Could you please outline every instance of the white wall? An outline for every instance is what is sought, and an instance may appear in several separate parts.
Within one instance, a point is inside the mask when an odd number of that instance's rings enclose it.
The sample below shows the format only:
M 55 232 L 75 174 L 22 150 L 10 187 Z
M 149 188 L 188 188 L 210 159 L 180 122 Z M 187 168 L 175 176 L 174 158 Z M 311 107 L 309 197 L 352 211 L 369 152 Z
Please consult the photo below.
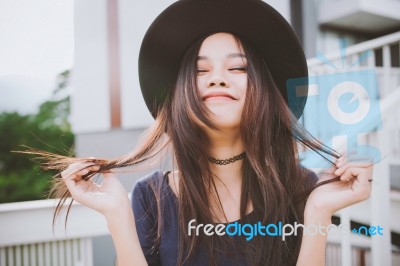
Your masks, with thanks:
M 173 0 L 150 0 L 142 1 L 120 0 L 119 10 L 120 18 L 120 38 L 121 88 L 122 120 L 123 128 L 138 128 L 148 126 L 153 120 L 144 102 L 139 85 L 138 72 L 138 56 L 141 42 L 147 29 L 155 18 L 168 6 L 174 2 Z
M 74 2 L 75 37 L 74 65 L 72 71 L 72 86 L 73 90 L 71 106 L 71 120 L 74 132 L 78 133 L 94 131 L 103 131 L 109 129 L 110 114 L 108 82 L 108 71 L 106 17 L 106 0 L 90 0 L 80 1 L 78 0 Z

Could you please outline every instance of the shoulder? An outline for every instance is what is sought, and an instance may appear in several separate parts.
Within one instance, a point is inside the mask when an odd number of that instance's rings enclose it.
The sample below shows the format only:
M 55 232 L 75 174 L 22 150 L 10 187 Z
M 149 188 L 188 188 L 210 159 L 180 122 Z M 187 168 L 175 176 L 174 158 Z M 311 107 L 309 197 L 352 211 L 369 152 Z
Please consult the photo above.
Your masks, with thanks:
M 153 186 L 161 185 L 162 182 L 164 177 L 164 173 L 160 170 L 157 170 L 149 174 L 138 179 L 135 184 L 133 188 L 133 191 L 138 190 L 148 189 Z
M 319 179 L 316 173 L 310 169 L 306 168 L 302 166 L 300 166 L 300 170 L 301 174 L 309 186 L 313 186 L 317 183 Z
M 312 182 L 316 183 L 318 180 L 319 179 L 316 173 L 313 171 L 307 168 L 304 168 L 306 173 L 306 177 Z
M 151 203 L 155 202 L 155 194 L 158 189 L 163 185 L 164 173 L 160 169 L 138 179 L 132 189 L 131 194 L 131 202 L 133 207 L 139 203 L 151 204 Z

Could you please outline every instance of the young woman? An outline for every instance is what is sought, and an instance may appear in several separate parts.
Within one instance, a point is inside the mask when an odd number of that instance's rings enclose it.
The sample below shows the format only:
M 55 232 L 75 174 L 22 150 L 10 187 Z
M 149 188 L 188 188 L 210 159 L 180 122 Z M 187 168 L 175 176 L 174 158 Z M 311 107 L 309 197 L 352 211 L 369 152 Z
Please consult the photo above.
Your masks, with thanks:
M 289 109 L 285 84 L 288 79 L 307 75 L 307 66 L 301 46 L 287 22 L 270 6 L 258 0 L 181 0 L 168 8 L 154 21 L 143 40 L 139 60 L 139 75 L 144 98 L 156 121 L 146 133 L 143 142 L 133 153 L 121 159 L 111 161 L 87 158 L 65 158 L 54 155 L 47 166 L 61 170 L 62 181 L 54 188 L 65 198 L 70 195 L 79 202 L 102 213 L 105 217 L 116 248 L 119 265 L 325 265 L 326 234 L 300 234 L 286 237 L 285 242 L 280 237 L 256 235 L 249 241 L 243 236 L 231 236 L 205 233 L 200 224 L 227 225 L 237 222 L 241 224 L 295 224 L 327 226 L 331 223 L 331 216 L 340 209 L 366 199 L 370 195 L 372 170 L 370 163 L 352 162 L 332 151 L 307 134 L 297 122 L 305 105 L 304 97 L 296 100 Z M 173 164 L 171 171 L 157 171 L 139 180 L 132 192 L 131 203 L 112 169 L 121 167 L 145 164 L 168 148 L 172 148 Z M 297 148 L 298 143 L 313 150 L 330 160 L 333 166 L 319 178 L 312 172 L 300 166 Z M 96 185 L 89 178 L 100 172 L 104 178 L 103 184 Z M 190 225 L 199 227 L 198 233 Z

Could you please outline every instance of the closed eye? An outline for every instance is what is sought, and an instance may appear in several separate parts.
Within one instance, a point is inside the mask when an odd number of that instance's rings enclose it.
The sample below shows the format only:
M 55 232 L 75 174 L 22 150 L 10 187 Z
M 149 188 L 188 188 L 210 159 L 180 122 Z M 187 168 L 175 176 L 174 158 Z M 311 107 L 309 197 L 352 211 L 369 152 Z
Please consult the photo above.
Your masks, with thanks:
M 208 72 L 208 70 L 204 69 L 197 69 L 197 75 L 202 75 Z
M 246 72 L 247 71 L 247 67 L 234 67 L 232 68 L 227 69 L 230 71 L 242 72 Z

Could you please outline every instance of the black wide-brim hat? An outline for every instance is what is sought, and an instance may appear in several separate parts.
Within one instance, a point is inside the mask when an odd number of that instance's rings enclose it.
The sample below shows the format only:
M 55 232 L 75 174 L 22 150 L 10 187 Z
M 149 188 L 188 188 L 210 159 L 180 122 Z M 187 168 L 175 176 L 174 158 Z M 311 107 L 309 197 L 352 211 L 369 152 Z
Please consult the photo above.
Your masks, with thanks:
M 141 45 L 139 57 L 139 79 L 142 92 L 145 102 L 152 115 L 156 117 L 160 107 L 164 102 L 169 92 L 174 89 L 181 61 L 185 53 L 192 44 L 201 38 L 217 32 L 224 32 L 231 33 L 248 42 L 257 50 L 264 59 L 274 79 L 282 94 L 288 103 L 286 87 L 286 82 L 290 79 L 301 77 L 306 77 L 308 73 L 306 59 L 301 45 L 295 33 L 285 18 L 269 5 L 260 0 L 180 0 L 168 7 L 156 18 L 147 31 Z M 296 97 L 290 105 L 292 111 L 297 118 L 301 117 L 306 101 L 306 97 Z

